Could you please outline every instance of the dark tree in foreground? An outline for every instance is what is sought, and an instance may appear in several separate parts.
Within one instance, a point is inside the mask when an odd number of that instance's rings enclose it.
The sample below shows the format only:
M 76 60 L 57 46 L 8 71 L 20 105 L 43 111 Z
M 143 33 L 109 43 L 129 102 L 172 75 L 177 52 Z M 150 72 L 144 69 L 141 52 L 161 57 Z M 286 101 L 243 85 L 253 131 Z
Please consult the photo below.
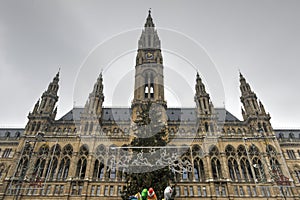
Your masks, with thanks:
M 126 185 L 123 192 L 122 197 L 123 200 L 127 200 L 130 196 L 142 191 L 145 188 L 149 189 L 151 186 L 154 190 L 158 199 L 162 199 L 164 196 L 164 191 L 167 186 L 174 183 L 174 176 L 169 167 L 157 164 L 157 157 L 160 156 L 160 149 L 167 145 L 167 130 L 166 125 L 163 120 L 163 115 L 164 109 L 160 105 L 156 105 L 153 103 L 148 102 L 142 106 L 135 122 L 133 129 L 135 136 L 129 147 L 133 154 L 131 161 L 131 165 L 126 176 Z

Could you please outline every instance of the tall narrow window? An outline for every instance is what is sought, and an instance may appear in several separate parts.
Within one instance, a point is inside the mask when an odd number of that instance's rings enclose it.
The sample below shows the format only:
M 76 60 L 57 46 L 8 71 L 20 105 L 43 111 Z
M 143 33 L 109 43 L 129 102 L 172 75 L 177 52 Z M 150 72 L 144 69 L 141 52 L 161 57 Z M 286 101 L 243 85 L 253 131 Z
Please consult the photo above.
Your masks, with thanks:
M 220 161 L 215 157 L 211 160 L 211 165 L 213 174 L 213 178 L 215 179 L 219 179 L 222 178 L 221 167 Z
M 88 148 L 86 145 L 84 145 L 80 147 L 80 149 L 79 153 L 80 157 L 77 163 L 76 176 L 80 178 L 80 179 L 84 179 L 85 177 L 86 170 L 87 164 L 87 157 L 89 153 Z
M 145 98 L 148 98 L 149 89 L 147 85 L 146 84 L 144 92 L 145 96 Z
M 150 98 L 154 98 L 154 85 L 152 83 L 150 86 Z

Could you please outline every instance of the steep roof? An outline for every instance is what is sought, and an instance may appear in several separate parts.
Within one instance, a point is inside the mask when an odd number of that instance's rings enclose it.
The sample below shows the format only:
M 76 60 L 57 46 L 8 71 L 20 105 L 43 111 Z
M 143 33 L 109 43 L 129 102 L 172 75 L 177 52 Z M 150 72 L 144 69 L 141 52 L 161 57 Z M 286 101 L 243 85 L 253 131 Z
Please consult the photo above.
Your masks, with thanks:
M 168 120 L 171 121 L 194 121 L 196 116 L 195 109 L 196 108 L 168 108 L 167 111 Z M 132 112 L 130 108 L 103 108 L 103 120 L 107 121 L 111 120 L 120 121 L 128 121 L 130 120 L 131 112 Z M 76 120 L 74 121 L 80 120 L 80 114 L 85 110 L 82 108 L 75 107 L 58 120 L 59 121 L 71 121 Z M 240 122 L 240 120 L 224 108 L 215 108 L 219 120 L 222 122 L 225 116 L 225 121 L 230 122 Z
M 0 138 L 16 138 L 22 136 L 24 132 L 24 129 L 22 128 L 0 128 Z
M 282 138 L 282 139 L 286 138 L 293 139 L 300 139 L 300 129 L 276 129 L 275 131 L 274 129 L 277 138 Z

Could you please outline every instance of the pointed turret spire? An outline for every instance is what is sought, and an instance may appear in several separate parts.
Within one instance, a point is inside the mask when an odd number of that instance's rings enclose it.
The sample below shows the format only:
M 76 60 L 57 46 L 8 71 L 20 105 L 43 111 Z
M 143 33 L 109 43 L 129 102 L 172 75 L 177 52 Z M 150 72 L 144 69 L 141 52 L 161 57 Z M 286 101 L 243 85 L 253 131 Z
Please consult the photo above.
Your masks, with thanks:
M 206 95 L 204 96 L 208 95 L 206 91 L 205 86 L 203 83 L 201 78 L 200 77 L 198 72 L 197 71 L 196 80 L 196 84 L 195 88 L 196 92 L 196 95 Z
M 58 71 L 55 77 L 54 77 L 52 82 L 50 83 L 46 92 L 53 95 L 57 95 L 57 92 L 59 88 L 58 82 L 59 84 L 59 71 Z
M 151 16 L 151 7 L 148 12 L 148 16 L 146 20 L 145 27 L 155 27 L 155 24 L 154 26 L 153 20 Z
M 29 122 L 28 120 L 27 127 L 31 127 L 30 129 L 26 129 L 27 131 L 31 130 L 32 131 L 28 134 L 34 134 L 38 131 L 41 130 L 46 131 L 49 126 L 55 119 L 57 112 L 57 107 L 55 107 L 59 97 L 57 95 L 59 87 L 59 70 L 58 72 L 53 79 L 49 84 L 47 89 L 42 95 L 41 99 L 38 100 L 35 105 L 33 110 L 28 116 Z
M 151 14 L 151 10 L 149 8 L 149 13 L 145 24 L 144 29 L 142 32 L 142 34 L 139 41 L 139 49 L 147 49 L 160 50 L 160 41 L 156 30 L 153 21 Z
M 196 91 L 194 99 L 196 103 L 197 109 L 196 111 L 198 120 L 199 120 L 198 129 L 203 131 L 203 134 L 214 135 L 216 130 L 217 130 L 216 120 L 216 116 L 214 107 L 209 95 L 206 91 L 205 86 L 202 81 L 202 80 L 199 75 L 199 73 L 197 73 L 196 78 L 196 82 L 195 89 Z
M 243 75 L 240 72 L 240 89 L 242 94 L 241 97 L 241 102 L 243 103 L 245 116 L 256 115 L 266 115 L 265 109 L 261 101 L 258 101 L 256 94 L 252 91 L 250 86 L 247 82 Z
M 250 85 L 249 85 L 244 77 L 241 72 L 239 73 L 240 79 L 240 89 L 242 93 L 242 95 L 251 94 L 255 95 L 255 93 L 251 91 L 251 89 Z
M 39 113 L 48 114 L 50 115 L 54 110 L 55 105 L 58 100 L 58 95 L 57 95 L 59 87 L 59 70 L 58 72 L 55 77 L 54 77 L 52 82 L 50 82 L 50 83 L 47 90 L 43 93 L 38 111 Z
M 89 98 L 86 103 L 85 108 L 85 113 L 96 114 L 94 115 L 100 116 L 102 111 L 102 104 L 104 100 L 103 89 L 103 83 L 102 72 L 101 72 L 95 84 L 94 85 L 93 91 L 89 94 Z
M 197 105 L 199 113 L 204 114 L 211 114 L 212 112 L 213 106 L 211 102 L 209 94 L 206 91 L 205 86 L 202 81 L 202 80 L 197 72 L 196 79 L 196 83 L 195 88 L 196 92 L 195 97 L 195 101 Z
M 91 133 L 95 134 L 95 129 L 101 125 L 102 113 L 102 107 L 104 100 L 103 87 L 103 83 L 102 72 L 101 72 L 98 77 L 96 83 L 95 83 L 92 91 L 89 95 L 89 97 L 85 105 L 84 111 L 81 115 L 81 133 L 84 134 L 91 134 Z

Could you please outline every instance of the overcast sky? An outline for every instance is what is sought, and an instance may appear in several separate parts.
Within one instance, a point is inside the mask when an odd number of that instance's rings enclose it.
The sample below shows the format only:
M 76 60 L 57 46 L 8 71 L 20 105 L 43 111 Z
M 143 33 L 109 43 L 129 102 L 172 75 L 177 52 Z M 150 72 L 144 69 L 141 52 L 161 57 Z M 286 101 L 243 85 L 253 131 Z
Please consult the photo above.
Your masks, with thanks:
M 299 91 L 300 81 L 300 1 L 282 0 L 216 1 L 212 0 L 204 1 L 153 0 L 149 1 L 98 1 L 26 0 L 21 1 L 9 0 L 0 2 L 0 89 L 1 93 L 0 108 L 0 127 L 24 127 L 27 122 L 27 115 L 61 66 L 58 111 L 58 119 L 75 106 L 82 106 L 102 68 L 104 75 L 105 106 L 114 106 L 114 98 L 118 99 L 117 91 L 126 92 L 124 107 L 129 106 L 132 99 L 135 58 L 138 40 L 150 7 L 161 40 L 164 59 L 167 100 L 169 106 L 193 106 L 193 95 L 184 95 L 182 85 L 190 86 L 192 91 L 195 83 L 195 70 L 202 75 L 216 107 L 221 107 L 225 105 L 226 109 L 241 119 L 241 109 L 238 70 L 242 72 L 271 116 L 272 125 L 276 128 L 300 128 L 300 95 Z M 103 56 L 98 60 L 111 59 L 109 66 L 103 66 L 109 61 L 101 62 L 93 61 L 94 66 L 89 68 L 86 64 L 97 50 L 97 56 Z M 216 74 L 216 85 L 212 84 L 212 74 Z M 217 93 L 214 88 L 222 88 Z M 120 106 L 118 101 L 115 105 Z

